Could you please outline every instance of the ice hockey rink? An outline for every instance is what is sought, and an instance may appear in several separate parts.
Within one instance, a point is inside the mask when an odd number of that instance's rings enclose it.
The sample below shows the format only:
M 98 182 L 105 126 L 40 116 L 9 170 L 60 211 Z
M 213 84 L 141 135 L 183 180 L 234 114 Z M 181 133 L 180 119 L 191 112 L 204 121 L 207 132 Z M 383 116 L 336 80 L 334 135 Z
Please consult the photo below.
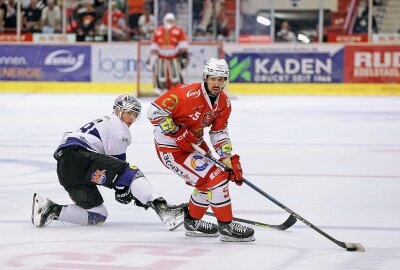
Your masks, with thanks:
M 217 238 L 192 238 L 185 236 L 182 227 L 170 233 L 152 210 L 146 211 L 133 205 L 123 205 L 115 202 L 113 190 L 101 188 L 109 214 L 105 225 L 94 227 L 83 227 L 55 222 L 40 230 L 30 223 L 32 196 L 36 192 L 62 204 L 72 203 L 67 194 L 58 183 L 55 167 L 56 163 L 52 155 L 65 131 L 73 130 L 94 119 L 111 112 L 113 101 L 117 95 L 109 94 L 76 95 L 16 94 L 0 94 L 0 203 L 0 269 L 117 269 L 121 270 L 140 269 L 240 269 L 303 270 L 372 269 L 395 270 L 400 268 L 400 97 L 274 96 L 238 96 L 232 100 L 233 111 L 230 120 L 229 129 L 235 153 L 240 154 L 245 178 L 339 241 L 361 243 L 367 252 L 348 252 L 299 221 L 285 232 L 254 226 L 256 241 L 251 243 L 223 243 Z M 140 121 L 132 126 L 133 144 L 128 149 L 127 158 L 130 163 L 139 167 L 170 204 L 187 202 L 192 190 L 183 181 L 163 167 L 156 156 L 152 140 L 152 127 L 145 115 L 151 99 L 140 99 L 144 108 Z M 290 215 L 246 185 L 239 187 L 233 184 L 230 189 L 234 216 L 271 224 L 280 224 Z

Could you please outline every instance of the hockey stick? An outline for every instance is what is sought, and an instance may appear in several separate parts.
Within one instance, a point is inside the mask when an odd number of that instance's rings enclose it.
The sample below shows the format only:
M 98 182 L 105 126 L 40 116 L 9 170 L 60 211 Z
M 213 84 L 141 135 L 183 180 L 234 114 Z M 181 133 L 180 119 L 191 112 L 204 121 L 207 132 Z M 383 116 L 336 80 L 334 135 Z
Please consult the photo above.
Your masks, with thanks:
M 342 242 L 334 238 L 323 231 L 299 215 L 289 208 L 284 205 L 268 194 L 247 180 L 243 178 L 243 183 L 244 183 L 277 205 L 293 216 L 297 219 L 301 221 L 308 226 L 330 240 L 339 246 L 349 251 L 354 251 L 365 252 L 365 248 L 359 243 Z M 230 170 L 226 165 L 216 159 L 211 155 L 198 146 L 192 143 L 193 148 L 204 156 L 208 158 L 213 161 L 225 170 Z
M 261 227 L 280 230 L 285 230 L 292 226 L 292 225 L 296 223 L 297 219 L 294 216 L 290 215 L 288 219 L 283 223 L 278 225 L 274 225 L 262 223 L 260 222 L 233 217 L 233 220 L 239 222 L 248 224 Z M 204 215 L 216 217 L 215 216 L 213 213 L 207 212 Z

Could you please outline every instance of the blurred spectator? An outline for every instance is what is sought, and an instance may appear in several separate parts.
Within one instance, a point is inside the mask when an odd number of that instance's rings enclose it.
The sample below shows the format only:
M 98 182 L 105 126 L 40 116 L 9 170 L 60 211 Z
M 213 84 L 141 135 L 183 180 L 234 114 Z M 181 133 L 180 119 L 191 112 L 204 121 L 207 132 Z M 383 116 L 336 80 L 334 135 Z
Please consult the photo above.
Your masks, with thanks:
M 140 16 L 138 21 L 139 31 L 140 35 L 146 38 L 146 39 L 150 39 L 153 33 L 154 29 L 154 17 L 151 13 L 151 7 L 148 5 L 146 5 L 144 9 L 144 14 Z
M 122 11 L 117 8 L 117 4 L 116 0 L 111 2 L 112 10 L 112 39 L 118 41 L 122 41 L 126 40 L 126 26 L 125 15 Z M 106 10 L 103 15 L 102 22 L 101 26 L 100 27 L 102 34 L 106 34 L 107 30 L 108 22 L 108 10 Z
M 41 22 L 42 32 L 45 33 L 56 33 L 61 32 L 61 10 L 59 6 L 55 5 L 54 0 L 47 0 L 47 5 L 42 11 Z
M 31 0 L 30 6 L 26 8 L 23 13 L 23 31 L 34 33 L 42 32 L 41 31 L 41 15 L 42 11 L 38 7 L 38 0 Z
M 297 40 L 295 35 L 290 29 L 290 27 L 289 22 L 285 21 L 283 21 L 281 25 L 281 29 L 277 32 L 276 37 L 277 37 L 276 41 L 281 42 L 296 42 Z
M 357 11 L 357 18 L 354 25 L 353 32 L 356 33 L 360 34 L 364 34 L 368 33 L 368 21 L 369 5 L 367 1 L 363 0 L 359 2 L 359 5 Z M 372 16 L 372 29 L 373 33 L 377 33 L 378 32 L 378 28 L 375 16 Z
M 5 2 L 5 4 L 6 10 L 4 11 L 4 5 L 2 5 L 3 12 L 4 12 L 3 17 L 4 22 L 3 27 L 4 27 L 4 31 L 15 32 L 16 32 L 16 18 L 17 4 L 15 0 L 9 0 Z
M 145 0 L 127 0 L 129 26 L 131 30 L 131 35 L 134 36 L 138 36 L 139 35 L 138 22 L 139 18 L 144 12 L 144 10 Z
M 94 0 L 94 2 L 93 6 L 96 16 L 96 20 L 100 21 L 102 18 L 105 11 L 106 10 L 108 9 L 107 2 L 106 0 Z
M 146 0 L 145 3 L 145 8 L 146 6 L 150 8 L 150 14 L 154 14 L 154 0 Z
M 81 41 L 87 40 L 87 38 L 93 39 L 95 33 L 96 19 L 96 15 L 93 7 L 94 1 L 95 0 L 83 0 L 79 2 L 83 5 L 82 7 L 78 9 L 76 16 L 76 26 L 77 38 L 80 42 Z
M 206 1 L 200 0 L 193 0 L 192 8 L 193 10 L 193 25 L 198 26 L 200 22 L 201 18 L 202 11 L 204 6 L 204 2 Z M 195 30 L 199 30 L 200 32 L 198 33 L 201 33 L 201 30 L 198 28 L 200 27 L 195 27 Z
M 5 0 L 0 0 L 0 32 L 4 32 L 5 28 L 4 27 L 4 23 L 5 15 L 7 11 L 7 7 L 5 3 Z
M 207 0 L 203 2 L 203 8 L 201 12 L 201 18 L 198 27 L 195 31 L 199 33 L 204 32 L 208 36 L 207 32 L 210 33 L 216 33 L 217 39 L 221 40 L 225 37 L 229 36 L 229 30 L 227 27 L 228 19 L 226 13 L 225 0 Z M 202 5 L 196 4 L 197 5 L 196 9 Z

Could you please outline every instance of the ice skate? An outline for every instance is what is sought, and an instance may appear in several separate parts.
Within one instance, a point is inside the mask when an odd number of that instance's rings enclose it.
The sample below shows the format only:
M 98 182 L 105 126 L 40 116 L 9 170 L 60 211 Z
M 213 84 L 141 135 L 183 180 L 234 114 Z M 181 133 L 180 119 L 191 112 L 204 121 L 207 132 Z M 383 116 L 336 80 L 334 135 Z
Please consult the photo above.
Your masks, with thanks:
M 188 207 L 185 207 L 184 212 L 184 226 L 186 230 L 185 234 L 186 236 L 199 237 L 215 237 L 219 236 L 218 227 L 217 225 L 210 222 L 207 222 L 202 220 L 198 220 L 191 217 L 188 211 Z
M 31 218 L 32 222 L 35 226 L 40 228 L 46 226 L 51 223 L 52 220 L 57 219 L 61 211 L 62 207 L 47 198 L 43 197 L 36 193 L 35 193 L 33 197 L 32 212 Z
M 183 222 L 184 218 L 183 209 L 185 205 L 186 204 L 176 205 L 171 205 L 167 204 L 166 200 L 162 198 L 159 198 L 150 203 L 150 207 L 155 210 L 155 211 L 163 223 L 167 226 L 168 230 L 172 231 L 179 227 Z
M 222 222 L 218 221 L 219 226 L 218 228 L 221 235 L 220 240 L 224 242 L 248 242 L 255 241 L 254 233 L 253 229 L 242 225 L 236 222 L 232 222 L 228 223 L 226 222 Z

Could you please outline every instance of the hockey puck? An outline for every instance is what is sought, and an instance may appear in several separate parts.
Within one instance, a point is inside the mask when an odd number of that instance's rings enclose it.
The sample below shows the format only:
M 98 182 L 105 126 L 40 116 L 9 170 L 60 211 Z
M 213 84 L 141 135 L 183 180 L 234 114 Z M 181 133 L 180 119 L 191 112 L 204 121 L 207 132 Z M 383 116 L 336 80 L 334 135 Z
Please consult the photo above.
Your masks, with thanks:
M 354 247 L 350 247 L 352 248 L 348 248 L 345 250 L 350 251 L 354 251 L 358 250 Z

